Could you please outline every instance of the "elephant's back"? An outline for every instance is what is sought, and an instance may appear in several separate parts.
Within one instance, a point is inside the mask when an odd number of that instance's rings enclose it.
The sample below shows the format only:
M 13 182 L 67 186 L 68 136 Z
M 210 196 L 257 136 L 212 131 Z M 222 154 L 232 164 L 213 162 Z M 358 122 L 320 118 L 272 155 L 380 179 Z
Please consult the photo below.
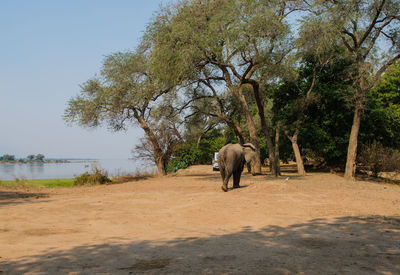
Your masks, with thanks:
M 221 148 L 218 154 L 218 163 L 221 165 L 226 166 L 226 164 L 233 161 L 233 162 L 237 162 L 238 160 L 242 158 L 242 149 L 241 145 L 237 144 L 228 144 Z

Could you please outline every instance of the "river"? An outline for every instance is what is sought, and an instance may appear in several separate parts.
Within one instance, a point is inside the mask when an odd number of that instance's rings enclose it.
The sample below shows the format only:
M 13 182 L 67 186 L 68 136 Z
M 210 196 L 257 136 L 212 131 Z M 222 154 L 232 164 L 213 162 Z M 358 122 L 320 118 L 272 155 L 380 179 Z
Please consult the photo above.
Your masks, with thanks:
M 110 177 L 114 176 L 118 176 L 126 174 L 134 174 L 138 171 L 150 171 L 154 168 L 134 160 L 124 159 L 101 159 L 99 160 L 75 160 L 65 163 L 30 163 L 0 164 L 0 180 L 13 180 L 17 178 L 32 179 L 42 179 L 65 178 L 74 178 L 75 176 L 91 170 L 94 165 L 105 170 L 108 172 Z

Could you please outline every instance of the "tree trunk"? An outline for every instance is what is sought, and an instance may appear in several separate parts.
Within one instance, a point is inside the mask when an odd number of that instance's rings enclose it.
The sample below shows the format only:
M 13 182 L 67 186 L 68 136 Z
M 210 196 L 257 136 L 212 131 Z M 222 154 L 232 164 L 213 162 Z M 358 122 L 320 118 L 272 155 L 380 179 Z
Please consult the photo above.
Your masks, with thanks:
M 303 162 L 301 154 L 298 146 L 297 141 L 293 141 L 295 142 L 292 142 L 293 152 L 294 150 L 296 162 L 297 166 L 298 174 L 302 176 L 306 175 L 305 174 L 305 171 Z
M 236 122 L 236 123 L 229 117 L 227 116 L 223 113 L 217 116 L 221 118 L 227 123 L 228 126 L 232 128 L 235 133 L 235 134 L 238 139 L 240 144 L 243 145 L 245 142 L 246 144 L 246 138 L 244 134 L 242 128 L 241 130 L 240 124 Z
M 276 127 L 275 144 L 275 174 L 276 178 L 277 176 L 281 175 L 280 166 L 279 148 L 280 129 L 280 122 L 278 122 Z
M 154 134 L 153 132 L 148 125 L 143 116 L 138 116 L 136 117 L 139 122 L 141 127 L 144 131 L 147 137 L 150 141 L 153 147 L 154 159 L 156 165 L 158 170 L 159 175 L 166 175 L 166 167 L 164 158 L 163 153 L 159 145 L 157 138 Z
M 156 163 L 159 174 L 160 175 L 164 175 L 162 176 L 166 175 L 166 168 L 164 159 L 161 157 L 156 157 L 156 161 L 155 161 Z
M 344 178 L 348 179 L 353 180 L 355 179 L 356 165 L 357 150 L 358 140 L 358 135 L 360 126 L 361 118 L 361 107 L 356 102 L 356 106 L 354 114 L 353 123 L 350 136 L 348 148 L 346 165 Z
M 202 138 L 204 134 L 203 132 L 202 135 L 201 133 L 197 140 L 196 144 L 196 148 L 198 149 L 201 142 Z
M 259 88 L 258 83 L 254 82 L 252 82 L 253 91 L 257 105 L 258 109 L 258 113 L 260 118 L 262 130 L 266 139 L 268 149 L 270 164 L 271 162 L 272 173 L 276 178 L 280 172 L 278 171 L 277 167 L 276 154 L 274 153 L 274 149 L 273 145 L 266 122 L 265 118 L 265 114 L 264 107 L 261 100 L 259 93 Z
M 289 136 L 288 132 L 286 132 L 287 137 L 288 137 L 292 144 L 293 151 L 295 155 L 295 157 L 298 173 L 300 176 L 304 176 L 305 174 L 304 164 L 303 161 L 299 148 L 297 141 L 299 132 L 299 131 L 298 127 L 292 137 Z
M 256 147 L 256 153 L 257 155 L 254 162 L 253 161 L 252 170 L 254 174 L 261 174 L 260 148 L 259 142 L 255 125 L 250 113 L 247 103 L 247 102 L 244 96 L 241 88 L 234 88 L 233 91 L 240 103 L 243 111 L 245 115 L 246 121 L 248 127 L 251 140 L 252 144 Z

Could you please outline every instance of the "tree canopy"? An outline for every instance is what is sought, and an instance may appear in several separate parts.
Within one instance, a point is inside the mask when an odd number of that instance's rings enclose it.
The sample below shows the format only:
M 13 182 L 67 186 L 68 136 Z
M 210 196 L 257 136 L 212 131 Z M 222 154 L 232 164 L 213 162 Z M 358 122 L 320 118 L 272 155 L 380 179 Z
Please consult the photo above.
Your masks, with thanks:
M 262 159 L 268 155 L 274 176 L 279 174 L 279 159 L 295 158 L 299 174 L 305 174 L 303 158 L 320 158 L 322 164 L 346 169 L 346 177 L 354 178 L 358 148 L 375 140 L 386 146 L 394 148 L 399 145 L 398 130 L 400 121 L 398 60 L 400 56 L 399 24 L 400 20 L 400 3 L 394 0 L 342 1 L 322 1 L 202 0 L 184 0 L 169 5 L 158 12 L 149 24 L 137 49 L 131 52 L 117 52 L 106 57 L 99 75 L 82 84 L 81 94 L 70 100 L 64 116 L 65 121 L 87 127 L 95 127 L 104 124 L 114 131 L 124 130 L 131 125 L 138 125 L 145 131 L 145 137 L 135 150 L 136 156 L 154 161 L 161 174 L 190 164 L 211 162 L 212 152 L 228 142 L 253 142 L 259 154 L 253 171 L 260 173 Z M 288 138 L 279 139 L 283 132 Z

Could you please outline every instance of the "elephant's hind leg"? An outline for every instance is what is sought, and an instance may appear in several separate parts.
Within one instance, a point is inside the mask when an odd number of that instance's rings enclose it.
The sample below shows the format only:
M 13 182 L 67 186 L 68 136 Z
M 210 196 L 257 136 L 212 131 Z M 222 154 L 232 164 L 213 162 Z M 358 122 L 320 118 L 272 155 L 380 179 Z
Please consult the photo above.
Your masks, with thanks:
M 225 175 L 225 168 L 222 168 L 220 165 L 220 173 L 222 180 L 223 181 L 224 181 Z
M 223 183 L 222 187 L 221 187 L 224 192 L 227 192 L 228 190 L 228 186 L 229 180 L 232 174 L 230 171 L 225 170 L 224 173 Z
M 233 174 L 233 188 L 238 188 L 240 187 L 240 183 L 239 185 L 240 181 L 241 173 L 240 171 L 235 171 Z

